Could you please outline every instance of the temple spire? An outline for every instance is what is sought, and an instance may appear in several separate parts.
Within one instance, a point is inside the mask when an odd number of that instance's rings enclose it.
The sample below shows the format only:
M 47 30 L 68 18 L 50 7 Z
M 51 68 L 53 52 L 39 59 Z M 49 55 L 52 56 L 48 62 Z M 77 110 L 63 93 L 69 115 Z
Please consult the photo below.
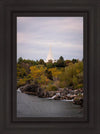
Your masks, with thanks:
M 53 58 L 51 46 L 49 48 L 49 52 L 47 57 L 46 62 L 50 61 L 54 62 L 54 59 Z

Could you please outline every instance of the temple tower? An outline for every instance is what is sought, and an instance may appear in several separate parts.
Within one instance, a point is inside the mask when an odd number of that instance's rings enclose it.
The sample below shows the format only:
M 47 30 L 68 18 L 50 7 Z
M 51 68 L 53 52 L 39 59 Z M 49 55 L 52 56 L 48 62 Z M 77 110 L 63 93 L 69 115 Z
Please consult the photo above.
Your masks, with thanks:
M 47 55 L 46 62 L 52 61 L 53 63 L 54 61 L 52 53 L 52 50 L 50 46 L 49 50 L 48 57 Z

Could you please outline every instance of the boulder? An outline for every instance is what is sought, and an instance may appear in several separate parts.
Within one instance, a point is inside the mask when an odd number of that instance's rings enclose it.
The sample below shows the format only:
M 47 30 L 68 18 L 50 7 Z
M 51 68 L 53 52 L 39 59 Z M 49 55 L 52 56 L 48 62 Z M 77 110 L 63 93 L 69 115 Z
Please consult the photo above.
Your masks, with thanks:
M 73 98 L 77 96 L 75 94 L 71 95 L 73 94 L 67 94 L 67 98 L 70 99 L 75 99 Z
M 21 92 L 37 92 L 38 86 L 38 85 L 33 84 L 35 85 L 27 84 L 24 86 L 20 87 Z
M 59 96 L 57 96 L 53 99 L 56 100 L 60 100 L 62 98 Z
M 45 97 L 53 97 L 56 93 L 56 91 L 46 91 L 46 95 L 48 96 Z
M 79 105 L 83 106 L 83 94 L 80 94 L 78 95 L 74 98 L 73 103 Z

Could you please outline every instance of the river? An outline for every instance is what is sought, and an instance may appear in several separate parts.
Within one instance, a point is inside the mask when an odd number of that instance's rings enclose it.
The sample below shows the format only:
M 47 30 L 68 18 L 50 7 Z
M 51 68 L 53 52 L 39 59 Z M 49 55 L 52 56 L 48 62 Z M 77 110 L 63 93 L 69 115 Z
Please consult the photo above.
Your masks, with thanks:
M 25 94 L 17 91 L 17 117 L 82 117 L 83 115 L 83 108 L 82 108 L 78 105 L 73 104 L 71 101 L 55 100 L 50 99 L 46 98 L 40 98 L 36 96 L 30 95 Z

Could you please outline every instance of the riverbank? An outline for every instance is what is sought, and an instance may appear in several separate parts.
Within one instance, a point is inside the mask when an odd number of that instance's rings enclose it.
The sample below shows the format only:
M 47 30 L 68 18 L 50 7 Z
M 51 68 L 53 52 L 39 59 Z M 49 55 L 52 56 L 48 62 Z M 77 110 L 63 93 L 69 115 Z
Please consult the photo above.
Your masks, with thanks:
M 37 96 L 41 98 L 51 98 L 55 100 L 73 100 L 73 103 L 79 105 L 83 106 L 83 96 L 84 92 L 82 88 L 80 89 L 72 90 L 74 89 L 68 88 L 59 88 L 55 91 L 47 91 L 39 86 L 35 84 L 34 85 L 26 84 L 25 86 L 21 86 L 19 89 L 21 90 L 21 92 L 29 95 L 33 95 Z

